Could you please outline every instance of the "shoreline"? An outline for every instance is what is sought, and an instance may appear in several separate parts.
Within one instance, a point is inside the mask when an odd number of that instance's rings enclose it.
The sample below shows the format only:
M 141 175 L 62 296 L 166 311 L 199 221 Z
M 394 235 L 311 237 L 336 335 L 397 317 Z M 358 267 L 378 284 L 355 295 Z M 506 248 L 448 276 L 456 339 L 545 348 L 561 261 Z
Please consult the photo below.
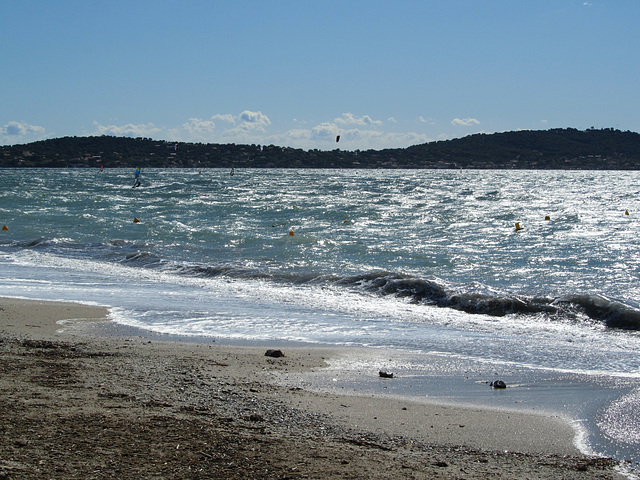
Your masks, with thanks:
M 1 389 L 3 398 L 2 419 L 5 424 L 0 470 L 11 478 L 36 478 L 54 470 L 56 479 L 83 478 L 72 473 L 83 468 L 69 459 L 75 455 L 87 463 L 85 472 L 104 469 L 108 478 L 118 471 L 118 478 L 149 478 L 157 474 L 159 457 L 167 460 L 167 478 L 252 478 L 259 471 L 264 478 L 427 478 L 437 475 L 452 478 L 557 478 L 560 470 L 564 478 L 625 478 L 616 472 L 617 461 L 581 455 L 574 444 L 574 431 L 566 421 L 545 415 L 434 403 L 417 403 L 407 399 L 317 392 L 277 381 L 284 376 L 321 369 L 341 348 L 286 347 L 282 358 L 265 357 L 263 346 L 241 346 L 168 341 L 129 336 L 87 335 L 71 327 L 84 323 L 109 322 L 107 308 L 77 304 L 0 298 Z M 197 466 L 217 472 L 213 477 L 199 477 L 186 471 Z M 138 453 L 132 457 L 125 447 L 134 437 Z M 57 446 L 48 453 L 41 439 L 48 438 Z M 31 433 L 35 424 L 38 435 Z

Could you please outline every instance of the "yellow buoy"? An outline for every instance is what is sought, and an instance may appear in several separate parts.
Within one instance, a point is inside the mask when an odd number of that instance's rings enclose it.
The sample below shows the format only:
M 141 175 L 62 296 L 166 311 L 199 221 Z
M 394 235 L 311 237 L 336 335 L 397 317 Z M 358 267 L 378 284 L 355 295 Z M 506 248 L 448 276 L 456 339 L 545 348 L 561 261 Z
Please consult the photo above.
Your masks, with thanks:
M 9 230 L 6 224 L 4 225 L 3 225 L 2 229 L 3 231 L 7 231 Z
M 135 216 L 133 221 L 134 223 L 138 223 L 141 221 L 136 217 Z
M 294 232 L 293 231 L 289 231 L 289 236 L 294 236 Z
M 515 225 L 515 230 L 518 231 L 522 230 L 522 228 L 519 223 L 520 222 L 516 222 Z
M 42 196 L 45 197 L 46 196 L 43 192 Z

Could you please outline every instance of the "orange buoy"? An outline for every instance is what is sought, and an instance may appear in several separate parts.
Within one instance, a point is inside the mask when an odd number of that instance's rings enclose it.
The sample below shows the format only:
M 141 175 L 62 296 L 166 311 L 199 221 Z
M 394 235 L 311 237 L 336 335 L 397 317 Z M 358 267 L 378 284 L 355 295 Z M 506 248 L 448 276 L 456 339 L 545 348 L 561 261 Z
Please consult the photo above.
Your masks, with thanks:
M 515 225 L 515 230 L 518 231 L 522 230 L 522 228 L 519 223 L 520 222 L 516 222 Z
M 550 221 L 550 216 L 546 215 L 548 216 L 545 216 L 545 221 Z
M 289 231 L 289 236 L 294 236 L 294 232 L 293 231 Z
M 141 221 L 136 217 L 135 216 L 133 221 L 134 223 L 138 223 Z
M 630 215 L 628 210 L 625 210 L 625 215 Z
M 4 225 L 3 225 L 2 229 L 3 231 L 7 231 L 9 230 L 6 224 Z

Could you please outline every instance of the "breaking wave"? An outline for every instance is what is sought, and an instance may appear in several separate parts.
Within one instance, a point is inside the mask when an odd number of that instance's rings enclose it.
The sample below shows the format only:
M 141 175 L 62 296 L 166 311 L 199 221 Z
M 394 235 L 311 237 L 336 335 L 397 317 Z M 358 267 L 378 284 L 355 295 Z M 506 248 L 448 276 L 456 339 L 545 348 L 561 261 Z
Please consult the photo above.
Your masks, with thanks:
M 493 316 L 504 316 L 512 314 L 544 314 L 559 318 L 578 319 L 581 314 L 610 328 L 633 330 L 640 330 L 640 310 L 597 294 L 583 295 L 566 295 L 554 298 L 544 297 L 535 297 L 511 294 L 490 294 L 473 291 L 459 291 L 462 289 L 448 287 L 443 281 L 422 279 L 390 272 L 375 271 L 359 275 L 345 277 L 337 282 L 342 285 L 356 287 L 380 295 L 390 295 L 402 298 L 407 298 L 410 302 L 459 310 L 471 314 L 483 314 Z
M 65 244 L 59 241 L 43 238 L 19 242 L 13 245 L 19 249 L 45 249 L 55 246 L 55 255 L 96 257 L 100 260 L 125 264 L 132 267 L 154 269 L 173 274 L 209 278 L 221 277 L 236 279 L 273 282 L 283 285 L 309 285 L 345 288 L 379 296 L 386 296 L 403 299 L 411 303 L 453 309 L 470 314 L 480 314 L 498 317 L 510 315 L 544 315 L 552 319 L 574 321 L 592 321 L 610 328 L 635 331 L 640 331 L 640 310 L 636 308 L 598 294 L 569 294 L 557 297 L 531 296 L 494 291 L 482 285 L 450 285 L 438 278 L 426 279 L 390 271 L 378 270 L 349 275 L 326 274 L 303 269 L 289 271 L 278 267 L 261 265 L 255 262 L 244 264 L 240 261 L 236 263 L 184 264 L 170 261 L 155 253 L 153 244 L 123 240 L 111 240 L 104 244 L 94 245 Z
M 446 308 L 451 308 L 472 314 L 481 314 L 499 317 L 509 315 L 544 314 L 559 318 L 578 319 L 581 314 L 608 327 L 630 330 L 640 330 L 640 310 L 597 294 L 587 295 L 566 295 L 554 298 L 507 294 L 490 294 L 471 291 L 462 291 L 458 288 L 448 287 L 443 281 L 422 279 L 389 272 L 378 271 L 343 278 L 336 283 L 362 289 L 380 295 L 390 295 L 402 298 L 407 298 L 410 302 Z
M 631 330 L 640 330 L 640 310 L 597 294 L 583 295 L 577 294 L 558 297 L 542 297 L 493 292 L 489 293 L 480 292 L 478 286 L 450 286 L 440 279 L 423 279 L 397 273 L 384 271 L 373 271 L 355 275 L 341 276 L 312 274 L 308 272 L 302 273 L 273 272 L 266 269 L 236 265 L 193 265 L 176 268 L 177 273 L 202 277 L 216 277 L 239 278 L 246 280 L 262 280 L 299 285 L 304 284 L 348 288 L 371 294 L 405 299 L 412 303 L 458 310 L 471 314 L 480 314 L 498 317 L 509 315 L 528 315 L 543 314 L 551 318 L 578 321 L 586 318 L 612 328 Z

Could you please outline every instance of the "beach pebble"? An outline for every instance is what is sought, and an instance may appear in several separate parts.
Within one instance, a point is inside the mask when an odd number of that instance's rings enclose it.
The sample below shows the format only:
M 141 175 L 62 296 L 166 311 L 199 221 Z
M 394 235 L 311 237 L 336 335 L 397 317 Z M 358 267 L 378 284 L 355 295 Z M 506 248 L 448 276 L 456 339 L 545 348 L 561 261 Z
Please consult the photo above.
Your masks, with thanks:
M 273 357 L 276 358 L 283 357 L 285 356 L 283 352 L 280 350 L 272 349 L 270 349 L 266 351 L 265 356 Z
M 497 380 L 490 383 L 490 386 L 496 389 L 502 389 L 506 388 L 506 383 L 501 380 Z

